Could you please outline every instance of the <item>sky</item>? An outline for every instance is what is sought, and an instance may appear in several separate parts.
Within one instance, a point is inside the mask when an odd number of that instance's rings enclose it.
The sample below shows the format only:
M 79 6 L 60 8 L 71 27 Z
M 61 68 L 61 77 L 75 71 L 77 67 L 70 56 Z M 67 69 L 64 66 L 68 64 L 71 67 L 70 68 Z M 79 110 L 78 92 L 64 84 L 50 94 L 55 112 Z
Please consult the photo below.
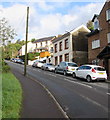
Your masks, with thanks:
M 28 40 L 30 40 L 34 38 L 37 39 L 45 37 L 54 36 L 58 35 L 59 34 L 63 34 L 67 32 L 68 31 L 70 31 L 83 24 L 86 25 L 87 22 L 93 18 L 94 14 L 99 14 L 105 2 L 105 0 L 84 0 L 80 0 L 76 2 L 75 0 L 67 0 L 69 1 L 61 0 L 60 1 L 54 0 L 38 0 L 40 1 L 31 0 L 31 2 L 28 0 L 29 1 L 23 0 L 25 1 L 16 0 L 16 2 L 8 0 L 1 0 L 0 3 L 0 20 L 3 16 L 4 17 L 8 20 L 10 26 L 11 24 L 12 28 L 14 28 L 17 35 L 15 38 L 15 40 L 19 39 L 21 40 L 25 40 L 26 28 L 26 18 L 27 6 L 29 6 L 29 27 Z

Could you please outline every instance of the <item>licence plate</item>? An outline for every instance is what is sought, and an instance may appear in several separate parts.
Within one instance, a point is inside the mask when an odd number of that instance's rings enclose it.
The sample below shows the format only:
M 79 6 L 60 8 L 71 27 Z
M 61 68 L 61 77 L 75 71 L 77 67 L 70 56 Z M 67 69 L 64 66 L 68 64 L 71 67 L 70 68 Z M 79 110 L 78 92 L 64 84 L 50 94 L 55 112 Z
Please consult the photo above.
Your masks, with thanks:
M 72 69 L 73 72 L 75 69 Z
M 105 74 L 103 73 L 98 73 L 101 74 Z

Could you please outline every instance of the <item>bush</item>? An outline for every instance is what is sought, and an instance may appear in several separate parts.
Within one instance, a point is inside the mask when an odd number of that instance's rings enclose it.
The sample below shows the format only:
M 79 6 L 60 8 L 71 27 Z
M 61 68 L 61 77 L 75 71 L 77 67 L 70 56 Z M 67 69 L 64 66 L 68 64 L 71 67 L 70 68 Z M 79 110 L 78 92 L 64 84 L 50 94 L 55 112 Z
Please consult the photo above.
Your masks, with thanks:
M 37 55 L 38 56 L 41 54 L 39 53 L 28 53 L 27 56 L 27 60 L 35 60 Z M 25 60 L 25 55 L 21 56 L 19 56 L 24 62 Z
M 5 63 L 3 59 L 2 61 L 2 72 L 9 72 L 10 70 L 10 68 L 6 62 Z

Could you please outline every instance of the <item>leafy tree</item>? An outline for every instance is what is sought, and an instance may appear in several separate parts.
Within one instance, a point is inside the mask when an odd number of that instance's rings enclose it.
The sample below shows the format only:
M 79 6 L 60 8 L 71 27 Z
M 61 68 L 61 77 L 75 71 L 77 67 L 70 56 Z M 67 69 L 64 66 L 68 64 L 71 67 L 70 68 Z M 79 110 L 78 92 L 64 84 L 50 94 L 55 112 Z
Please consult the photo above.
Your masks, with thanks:
M 89 20 L 86 25 L 88 29 L 92 31 L 93 29 L 94 31 L 94 27 L 93 24 L 91 20 Z
M 12 29 L 10 25 L 9 25 L 7 20 L 5 18 L 1 18 L 3 19 L 0 19 L 0 41 L 1 39 L 0 43 L 1 41 L 4 46 L 4 42 L 7 40 L 11 40 L 15 38 L 14 37 L 17 35 L 14 30 L 15 29 Z
M 30 40 L 32 41 L 30 42 L 33 42 L 37 40 L 34 38 Z

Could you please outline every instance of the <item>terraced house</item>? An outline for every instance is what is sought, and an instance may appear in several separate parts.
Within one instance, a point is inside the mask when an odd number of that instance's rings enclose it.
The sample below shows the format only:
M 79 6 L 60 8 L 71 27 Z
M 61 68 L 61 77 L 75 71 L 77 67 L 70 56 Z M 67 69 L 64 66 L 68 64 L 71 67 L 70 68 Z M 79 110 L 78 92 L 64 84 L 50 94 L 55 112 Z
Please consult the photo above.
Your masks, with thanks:
M 52 41 L 55 37 L 56 36 L 52 36 L 50 37 L 46 37 L 38 39 L 32 43 L 36 44 L 36 48 L 34 50 L 35 52 L 39 52 L 40 54 L 40 58 L 45 58 L 46 60 L 46 57 L 50 57 L 50 59 L 53 54 L 53 46 Z
M 110 78 L 110 1 L 108 0 L 107 0 L 102 9 L 99 15 L 97 15 L 95 14 L 92 20 L 92 21 L 94 25 L 94 30 L 90 33 L 88 35 L 88 59 L 89 63 L 100 65 L 104 66 L 106 69 L 108 75 Z
M 87 38 L 86 39 L 85 34 L 89 33 L 90 31 L 86 26 L 82 25 L 77 28 L 60 36 L 59 36 L 54 39 L 53 40 L 54 51 L 53 54 L 53 64 L 57 65 L 58 64 L 62 61 L 72 62 L 76 62 L 78 64 L 82 64 L 87 63 L 87 57 L 88 51 L 87 53 L 88 49 Z

